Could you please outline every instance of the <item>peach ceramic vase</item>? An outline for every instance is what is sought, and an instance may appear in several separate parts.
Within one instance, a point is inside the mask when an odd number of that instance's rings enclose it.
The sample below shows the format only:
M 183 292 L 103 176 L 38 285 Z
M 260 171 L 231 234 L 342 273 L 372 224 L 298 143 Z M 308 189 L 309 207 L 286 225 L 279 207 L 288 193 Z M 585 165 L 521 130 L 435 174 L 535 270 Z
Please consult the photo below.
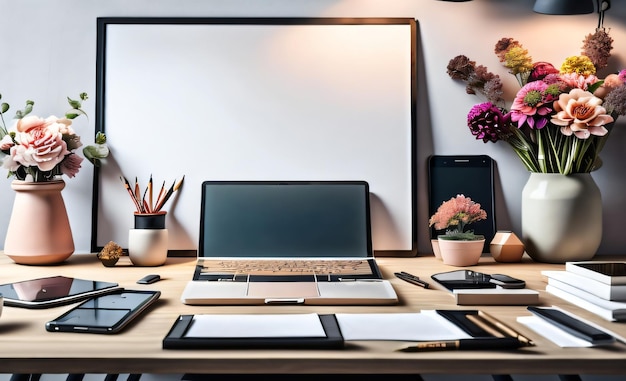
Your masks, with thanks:
M 4 253 L 18 264 L 35 265 L 45 265 L 63 262 L 74 253 L 74 242 L 64 201 L 60 192 L 66 187 L 63 180 L 43 182 L 31 182 L 15 180 L 10 184 L 15 193 L 15 197 L 4 245 Z

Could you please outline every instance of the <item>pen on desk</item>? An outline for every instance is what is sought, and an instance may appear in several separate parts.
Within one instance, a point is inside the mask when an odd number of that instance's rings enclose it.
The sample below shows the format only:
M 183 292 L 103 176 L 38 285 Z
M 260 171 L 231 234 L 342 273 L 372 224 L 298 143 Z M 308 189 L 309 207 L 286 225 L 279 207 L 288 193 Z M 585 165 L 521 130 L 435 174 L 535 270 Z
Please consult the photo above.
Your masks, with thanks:
M 412 284 L 425 288 L 429 288 L 429 284 L 426 282 L 420 279 L 416 276 L 405 272 L 397 272 L 393 274 L 398 278 Z
M 524 345 L 524 344 L 515 338 L 509 337 L 505 337 L 501 338 L 479 338 L 452 340 L 419 342 L 417 344 L 399 349 L 398 351 L 405 352 L 419 352 L 426 351 L 449 350 L 482 350 L 505 349 L 516 349 Z
M 515 338 L 527 346 L 533 346 L 534 342 L 511 327 L 498 319 L 483 311 L 478 311 L 478 316 L 485 322 L 489 325 L 494 327 L 494 328 L 507 336 Z

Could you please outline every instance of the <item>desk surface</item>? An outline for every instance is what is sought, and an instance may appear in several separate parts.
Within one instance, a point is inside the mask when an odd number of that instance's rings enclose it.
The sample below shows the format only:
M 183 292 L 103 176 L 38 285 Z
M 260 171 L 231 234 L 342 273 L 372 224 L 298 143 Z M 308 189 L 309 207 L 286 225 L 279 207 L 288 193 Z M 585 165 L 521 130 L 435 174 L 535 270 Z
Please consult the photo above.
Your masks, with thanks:
M 0 279 L 2 283 L 52 275 L 61 275 L 117 282 L 127 289 L 156 289 L 162 292 L 161 298 L 149 313 L 117 335 L 105 335 L 46 332 L 44 323 L 67 310 L 70 306 L 39 310 L 31 310 L 5 306 L 0 317 L 0 373 L 285 373 L 367 373 L 424 374 L 433 373 L 504 374 L 625 374 L 626 345 L 619 344 L 609 348 L 560 348 L 516 321 L 516 317 L 529 314 L 523 306 L 493 306 L 477 307 L 490 313 L 516 328 L 536 342 L 535 347 L 512 351 L 459 351 L 404 353 L 394 351 L 408 343 L 398 342 L 351 342 L 342 350 L 162 350 L 162 340 L 179 314 L 226 313 L 255 313 L 416 312 L 425 309 L 463 309 L 468 307 L 456 306 L 452 294 L 442 289 L 424 289 L 395 278 L 392 272 L 405 270 L 427 279 L 434 273 L 458 269 L 446 265 L 432 256 L 409 258 L 378 258 L 384 277 L 390 279 L 401 300 L 397 306 L 235 306 L 186 306 L 179 301 L 182 290 L 193 273 L 194 258 L 168 258 L 166 265 L 159 267 L 133 267 L 124 257 L 114 269 L 102 266 L 93 255 L 74 255 L 65 264 L 53 266 L 26 266 L 14 264 L 9 258 L 0 253 Z M 626 336 L 626 325 L 608 322 L 545 292 L 545 281 L 539 272 L 544 269 L 561 270 L 563 265 L 535 263 L 528 259 L 521 263 L 509 264 L 495 263 L 491 257 L 484 257 L 472 270 L 490 273 L 504 273 L 526 280 L 528 287 L 539 291 L 542 305 L 559 305 L 570 311 Z M 151 285 L 138 285 L 134 281 L 150 273 L 159 273 L 164 280 Z

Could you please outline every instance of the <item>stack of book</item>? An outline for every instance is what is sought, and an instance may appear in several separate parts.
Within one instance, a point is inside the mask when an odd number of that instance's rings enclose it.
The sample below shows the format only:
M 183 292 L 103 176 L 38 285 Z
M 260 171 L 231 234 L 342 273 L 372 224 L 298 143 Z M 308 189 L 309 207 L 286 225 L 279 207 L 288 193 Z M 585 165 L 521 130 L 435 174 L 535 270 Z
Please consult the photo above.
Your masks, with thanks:
M 587 261 L 583 262 L 566 262 L 564 271 L 542 271 L 542 275 L 547 276 L 548 283 L 546 287 L 546 291 L 556 296 L 580 307 L 584 308 L 609 321 L 626 321 L 626 262 L 602 261 Z

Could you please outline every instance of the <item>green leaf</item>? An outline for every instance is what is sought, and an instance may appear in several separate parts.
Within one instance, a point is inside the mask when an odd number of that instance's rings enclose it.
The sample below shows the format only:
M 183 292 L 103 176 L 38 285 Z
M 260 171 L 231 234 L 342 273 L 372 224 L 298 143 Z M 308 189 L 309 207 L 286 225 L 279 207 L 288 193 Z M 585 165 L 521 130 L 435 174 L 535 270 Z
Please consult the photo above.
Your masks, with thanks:
M 0 106 L 0 113 L 4 113 L 8 111 L 10 107 L 9 104 L 5 103 L 2 103 Z
M 79 109 L 81 106 L 81 102 L 76 100 L 70 99 L 72 98 L 67 97 L 68 102 L 72 108 L 77 109 Z
M 597 89 L 603 85 L 604 81 L 605 80 L 599 80 L 599 81 L 591 85 L 589 85 L 587 90 L 592 93 L 594 93 Z
M 32 111 L 34 103 L 35 102 L 31 100 L 27 100 L 26 103 L 24 110 L 20 110 L 16 111 L 15 118 L 20 119 L 27 115 Z

